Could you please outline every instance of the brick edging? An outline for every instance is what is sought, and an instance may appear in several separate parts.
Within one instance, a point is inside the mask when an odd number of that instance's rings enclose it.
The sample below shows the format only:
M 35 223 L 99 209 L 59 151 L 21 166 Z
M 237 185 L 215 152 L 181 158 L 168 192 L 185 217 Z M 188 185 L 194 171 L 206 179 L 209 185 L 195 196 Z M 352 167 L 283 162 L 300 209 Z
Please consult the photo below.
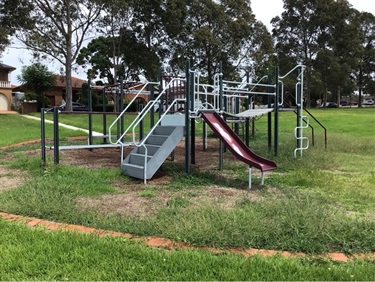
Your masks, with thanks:
M 147 246 L 152 247 L 164 248 L 172 250 L 191 249 L 203 250 L 215 253 L 221 253 L 226 252 L 243 255 L 247 257 L 256 255 L 265 256 L 271 256 L 278 255 L 285 258 L 312 257 L 329 259 L 333 261 L 346 262 L 356 259 L 375 259 L 375 253 L 364 254 L 360 254 L 349 256 L 343 253 L 337 253 L 339 252 L 310 256 L 302 252 L 294 253 L 286 251 L 280 251 L 260 249 L 250 248 L 245 249 L 237 248 L 228 248 L 222 249 L 207 247 L 192 247 L 187 244 L 160 237 L 140 236 L 135 236 L 129 233 L 119 232 L 101 229 L 98 229 L 79 225 L 60 223 L 31 217 L 27 217 L 3 212 L 0 212 L 0 218 L 10 221 L 23 223 L 29 227 L 43 227 L 49 230 L 53 231 L 57 230 L 79 232 L 84 233 L 88 233 L 99 236 L 105 236 L 120 237 L 137 240 L 144 242 Z

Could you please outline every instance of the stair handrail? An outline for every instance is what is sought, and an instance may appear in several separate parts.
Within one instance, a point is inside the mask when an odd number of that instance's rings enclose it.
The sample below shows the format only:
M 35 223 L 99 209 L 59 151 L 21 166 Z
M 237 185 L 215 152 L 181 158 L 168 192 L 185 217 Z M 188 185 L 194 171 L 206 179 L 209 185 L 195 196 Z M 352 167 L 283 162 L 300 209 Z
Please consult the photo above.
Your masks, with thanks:
M 134 130 L 144 118 L 150 110 L 152 108 L 156 105 L 155 104 L 159 102 L 161 97 L 167 90 L 172 83 L 177 80 L 184 81 L 187 79 L 178 77 L 171 79 L 168 83 L 164 88 L 154 100 L 150 100 L 143 109 L 132 122 L 116 142 L 122 144 L 121 140 L 131 128 L 133 132 L 133 144 L 137 146 L 137 142 L 135 140 Z M 121 159 L 123 160 L 123 155 L 122 153 Z M 116 122 L 114 120 L 114 122 L 112 125 Z
M 125 135 L 126 134 L 122 134 L 120 138 L 118 138 L 114 143 L 112 140 L 112 136 L 111 132 L 113 127 L 120 119 L 126 112 L 130 107 L 135 100 L 140 96 L 147 86 L 152 85 L 159 85 L 159 82 L 151 82 L 147 81 L 144 85 L 133 98 L 125 108 L 117 117 L 108 128 L 108 138 L 110 143 L 113 144 L 117 144 L 121 143 L 122 144 L 121 140 Z
M 154 100 L 150 100 L 142 110 L 142 111 L 138 113 L 138 114 L 133 120 L 130 124 L 124 131 L 121 136 L 120 136 L 116 142 L 117 143 L 122 143 L 121 140 L 133 127 L 133 126 L 140 118 L 144 113 L 146 111 L 150 109 L 151 108 L 151 104 L 155 101 Z M 134 144 L 136 144 L 135 140 L 133 143 Z
M 135 132 L 135 128 L 138 126 L 142 119 L 137 120 L 139 121 L 133 126 L 132 134 L 133 132 L 133 143 L 134 143 L 136 147 L 142 147 L 145 149 L 144 168 L 144 184 L 146 184 L 147 180 L 146 181 L 147 167 L 148 150 L 145 144 L 147 140 L 152 134 L 155 129 L 161 122 L 165 115 L 169 113 L 172 108 L 177 102 L 184 101 L 186 102 L 186 98 L 175 98 L 177 99 L 173 100 L 171 104 L 169 105 L 164 113 L 155 124 L 144 138 L 138 143 L 135 141 L 135 137 L 136 133 Z M 150 106 L 153 107 L 153 104 Z M 123 155 L 121 158 L 123 159 Z
M 154 130 L 161 122 L 165 115 L 167 115 L 171 110 L 174 105 L 178 102 L 186 102 L 186 99 L 184 98 L 176 98 L 176 99 L 172 101 L 172 102 L 167 108 L 164 113 L 163 113 L 159 119 L 150 130 L 147 135 L 143 138 L 141 142 L 135 142 L 136 134 L 135 129 L 139 124 L 141 121 L 142 120 L 137 120 L 139 121 L 135 124 L 134 125 L 132 131 L 133 139 L 133 143 L 138 147 L 142 146 L 142 144 L 144 144 L 151 135 Z

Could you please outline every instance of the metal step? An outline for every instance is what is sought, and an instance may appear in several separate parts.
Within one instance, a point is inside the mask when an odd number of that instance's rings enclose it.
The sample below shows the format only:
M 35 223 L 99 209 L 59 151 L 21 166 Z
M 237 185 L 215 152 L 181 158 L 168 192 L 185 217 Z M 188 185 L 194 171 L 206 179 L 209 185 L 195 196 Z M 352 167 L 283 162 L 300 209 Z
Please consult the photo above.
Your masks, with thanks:
M 142 179 L 144 178 L 144 166 L 137 165 L 129 163 L 127 163 L 122 165 L 121 169 L 123 173 L 130 176 L 135 178 Z
M 144 154 L 130 153 L 129 157 L 130 157 L 129 163 L 136 165 L 142 166 L 143 168 L 145 161 L 145 156 Z M 147 162 L 153 157 L 149 155 L 147 157 Z
M 159 150 L 161 146 L 159 145 L 147 144 L 145 145 L 147 148 L 147 155 L 152 156 Z M 145 154 L 145 147 L 141 146 L 142 147 L 138 147 L 134 148 L 137 150 L 135 152 L 139 154 Z
M 174 126 L 157 126 L 154 130 L 152 134 L 155 135 L 161 135 L 168 136 L 174 131 L 176 127 Z
M 168 137 L 169 136 L 161 135 L 154 135 L 154 134 L 150 136 L 149 137 L 146 141 L 146 144 L 157 145 L 161 146 L 166 140 Z
M 129 176 L 146 180 L 147 179 L 151 179 L 156 172 L 168 157 L 183 137 L 184 132 L 183 127 L 177 126 L 159 126 L 154 129 L 153 135 L 152 133 L 147 140 L 144 140 L 147 151 L 146 174 L 144 170 L 146 150 L 144 146 L 136 147 L 125 159 L 121 165 L 121 169 L 122 173 Z

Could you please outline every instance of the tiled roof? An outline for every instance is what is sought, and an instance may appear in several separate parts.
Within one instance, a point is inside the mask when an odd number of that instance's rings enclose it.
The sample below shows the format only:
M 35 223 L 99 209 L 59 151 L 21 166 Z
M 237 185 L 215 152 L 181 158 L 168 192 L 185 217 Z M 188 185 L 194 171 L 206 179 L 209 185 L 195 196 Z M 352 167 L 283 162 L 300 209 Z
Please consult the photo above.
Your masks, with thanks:
M 1 63 L 0 64 L 0 69 L 4 69 L 12 71 L 16 69 L 17 68 Z
M 55 87 L 61 88 L 65 88 L 66 86 L 66 77 L 62 75 L 56 75 L 56 82 L 54 86 Z M 75 88 L 81 88 L 83 83 L 87 83 L 87 81 L 82 79 L 71 76 L 72 82 L 72 87 Z

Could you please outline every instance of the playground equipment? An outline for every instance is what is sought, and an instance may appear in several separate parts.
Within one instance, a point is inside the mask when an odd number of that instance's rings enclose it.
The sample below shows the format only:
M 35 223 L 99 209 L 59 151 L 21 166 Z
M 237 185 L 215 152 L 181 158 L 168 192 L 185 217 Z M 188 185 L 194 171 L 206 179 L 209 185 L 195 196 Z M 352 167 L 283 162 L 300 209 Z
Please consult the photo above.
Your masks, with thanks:
M 103 144 L 92 144 L 92 133 L 91 116 L 95 112 L 89 112 L 89 138 L 88 145 L 72 146 L 58 146 L 58 133 L 54 137 L 55 163 L 58 163 L 58 151 L 64 149 L 91 149 L 103 147 L 121 147 L 121 172 L 132 177 L 143 179 L 145 184 L 151 178 L 173 151 L 185 135 L 185 172 L 190 174 L 191 164 L 195 164 L 195 127 L 198 120 L 203 120 L 203 129 L 204 149 L 207 145 L 207 123 L 220 138 L 219 169 L 223 169 L 223 152 L 227 147 L 237 158 L 249 166 L 249 188 L 252 183 L 252 167 L 261 170 L 261 183 L 264 184 L 264 172 L 277 168 L 275 163 L 259 156 L 252 152 L 247 145 L 249 141 L 248 123 L 257 116 L 266 115 L 268 120 L 268 149 L 274 148 L 274 155 L 278 154 L 278 128 L 279 108 L 284 102 L 284 89 L 283 80 L 294 71 L 298 71 L 296 87 L 296 101 L 297 125 L 294 131 L 297 145 L 293 153 L 295 157 L 309 147 L 309 139 L 304 135 L 304 131 L 309 125 L 307 116 L 303 116 L 303 65 L 297 66 L 283 76 L 279 76 L 279 70 L 276 66 L 274 77 L 264 76 L 256 83 L 229 81 L 223 79 L 222 71 L 215 75 L 213 85 L 201 83 L 200 73 L 190 69 L 190 64 L 186 62 L 185 77 L 175 77 L 167 76 L 161 77 L 160 82 L 147 82 L 138 90 L 133 90 L 134 97 L 121 112 L 116 113 L 117 117 L 108 128 L 108 133 L 104 116 L 109 113 L 103 113 Z M 125 126 L 124 117 L 138 98 L 147 92 L 149 96 L 148 102 L 139 111 L 129 125 Z M 268 107 L 261 109 L 255 109 L 254 95 L 265 95 L 268 99 Z M 241 121 L 246 123 L 246 140 L 244 143 L 238 136 L 238 125 Z M 119 104 L 123 106 L 124 84 L 122 79 L 116 89 Z M 150 127 L 145 135 L 143 131 L 143 121 L 150 117 Z M 42 132 L 42 158 L 45 163 L 45 140 Z M 134 148 L 128 155 L 124 157 L 124 149 L 127 145 Z M 55 132 L 58 132 L 58 112 L 55 108 Z M 272 145 L 272 113 L 273 117 L 274 140 Z M 228 126 L 227 122 L 234 123 L 234 131 Z M 92 110 L 91 99 L 89 94 L 90 111 Z M 155 120 L 155 108 L 159 109 Z M 105 90 L 103 89 L 103 105 L 104 101 Z M 245 109 L 241 109 L 241 101 Z M 125 141 L 130 136 L 131 140 Z M 108 137 L 109 144 L 106 143 Z M 266 83 L 262 82 L 267 79 Z
M 231 130 L 231 129 L 225 121 L 225 120 L 221 118 L 219 114 L 214 111 L 201 111 L 201 115 L 204 119 L 237 158 L 242 161 L 249 165 L 249 189 L 252 185 L 252 166 L 260 170 L 262 174 L 261 179 L 261 184 L 264 185 L 264 172 L 271 170 L 276 169 L 276 164 L 272 161 L 268 160 L 257 155 L 249 149 L 249 147 L 245 145 L 235 132 Z

